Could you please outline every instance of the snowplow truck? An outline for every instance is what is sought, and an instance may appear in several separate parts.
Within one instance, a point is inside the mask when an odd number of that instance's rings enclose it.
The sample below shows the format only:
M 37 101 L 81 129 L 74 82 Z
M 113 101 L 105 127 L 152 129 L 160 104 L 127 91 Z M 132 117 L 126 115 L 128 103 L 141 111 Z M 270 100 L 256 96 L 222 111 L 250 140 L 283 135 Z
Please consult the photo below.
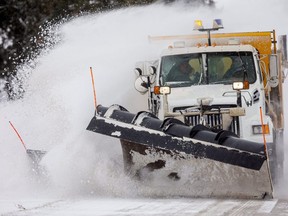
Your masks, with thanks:
M 258 32 L 224 33 L 210 33 L 214 28 L 203 33 L 181 36 L 165 36 L 149 37 L 150 41 L 171 44 L 163 50 L 159 59 L 154 61 L 140 62 L 136 64 L 135 88 L 142 94 L 146 94 L 148 99 L 148 110 L 133 114 L 120 105 L 114 105 L 107 107 L 99 105 L 87 129 L 91 131 L 120 139 L 123 155 L 125 172 L 130 175 L 144 180 L 146 175 L 160 176 L 168 179 L 175 188 L 177 184 L 185 185 L 184 195 L 188 195 L 200 197 L 211 197 L 260 198 L 273 197 L 273 183 L 282 172 L 284 159 L 283 150 L 283 112 L 282 85 L 284 78 L 283 67 L 287 50 L 285 36 L 281 38 L 281 49 L 276 48 L 276 31 Z

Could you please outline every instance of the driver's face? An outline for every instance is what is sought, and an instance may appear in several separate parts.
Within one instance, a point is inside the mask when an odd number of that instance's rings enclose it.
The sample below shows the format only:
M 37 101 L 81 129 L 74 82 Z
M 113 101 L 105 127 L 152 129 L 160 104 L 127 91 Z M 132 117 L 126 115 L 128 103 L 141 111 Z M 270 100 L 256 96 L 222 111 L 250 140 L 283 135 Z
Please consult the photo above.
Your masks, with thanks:
M 242 62 L 240 58 L 235 58 L 233 61 L 233 65 L 236 66 L 237 66 L 237 67 L 242 65 Z
M 180 65 L 180 69 L 182 73 L 188 74 L 192 72 L 192 68 L 188 62 L 184 62 Z

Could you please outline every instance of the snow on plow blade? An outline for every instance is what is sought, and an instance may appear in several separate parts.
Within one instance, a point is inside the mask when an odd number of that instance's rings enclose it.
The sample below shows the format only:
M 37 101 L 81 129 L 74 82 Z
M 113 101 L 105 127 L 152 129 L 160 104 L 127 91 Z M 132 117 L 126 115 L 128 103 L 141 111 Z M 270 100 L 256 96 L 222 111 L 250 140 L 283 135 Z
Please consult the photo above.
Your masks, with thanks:
M 152 114 L 147 112 L 140 112 L 136 114 L 129 113 L 126 109 L 118 105 L 114 105 L 109 108 L 99 105 L 96 114 L 88 125 L 87 130 L 118 138 L 121 140 L 125 169 L 130 173 L 137 174 L 138 171 L 152 164 L 155 166 L 152 170 L 162 169 L 167 171 L 167 176 L 170 177 L 172 173 L 181 183 L 181 168 L 177 167 L 177 163 L 184 165 L 182 161 L 188 162 L 188 167 L 192 168 L 190 181 L 191 185 L 189 190 L 185 189 L 185 193 L 190 191 L 192 196 L 198 196 L 205 197 L 210 196 L 225 197 L 248 198 L 257 198 L 272 197 L 273 189 L 268 163 L 263 144 L 240 139 L 227 131 L 213 132 L 204 126 L 199 125 L 192 128 L 175 119 L 160 120 Z M 173 165 L 169 168 L 167 161 L 174 159 L 175 163 L 168 163 Z M 154 156 L 148 160 L 143 158 L 149 154 Z M 211 170 L 215 176 L 210 175 Z

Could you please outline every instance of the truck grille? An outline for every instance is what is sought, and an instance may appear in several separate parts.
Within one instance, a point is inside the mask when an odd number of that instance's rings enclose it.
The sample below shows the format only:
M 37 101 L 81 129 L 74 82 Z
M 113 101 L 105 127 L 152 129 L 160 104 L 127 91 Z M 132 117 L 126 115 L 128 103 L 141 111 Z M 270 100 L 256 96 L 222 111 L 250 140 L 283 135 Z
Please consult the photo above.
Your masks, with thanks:
M 218 130 L 222 130 L 223 128 L 223 117 L 221 113 L 215 113 L 211 114 L 208 114 L 203 116 L 205 122 L 207 127 Z M 237 115 L 236 117 L 232 117 L 232 121 L 228 127 L 223 129 L 228 130 L 240 136 L 239 125 L 239 118 Z M 194 126 L 200 124 L 201 124 L 200 115 L 192 115 L 190 116 L 185 116 L 184 118 L 185 124 L 192 126 Z

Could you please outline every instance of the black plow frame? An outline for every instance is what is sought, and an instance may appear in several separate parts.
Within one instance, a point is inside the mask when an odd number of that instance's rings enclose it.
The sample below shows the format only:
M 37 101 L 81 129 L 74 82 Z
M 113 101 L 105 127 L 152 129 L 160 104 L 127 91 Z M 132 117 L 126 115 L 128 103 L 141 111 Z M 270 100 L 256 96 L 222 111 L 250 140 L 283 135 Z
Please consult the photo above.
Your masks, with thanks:
M 167 119 L 163 121 L 154 116 L 150 113 L 142 112 L 135 114 L 130 113 L 124 108 L 118 105 L 114 105 L 109 108 L 99 105 L 96 113 L 88 125 L 87 130 L 106 135 L 137 144 L 161 150 L 173 152 L 175 154 L 185 154 L 190 155 L 196 158 L 205 158 L 237 166 L 254 170 L 260 170 L 263 164 L 267 159 L 264 149 L 264 144 L 253 142 L 239 138 L 227 131 L 214 132 L 207 128 L 201 125 L 190 127 L 175 119 Z

